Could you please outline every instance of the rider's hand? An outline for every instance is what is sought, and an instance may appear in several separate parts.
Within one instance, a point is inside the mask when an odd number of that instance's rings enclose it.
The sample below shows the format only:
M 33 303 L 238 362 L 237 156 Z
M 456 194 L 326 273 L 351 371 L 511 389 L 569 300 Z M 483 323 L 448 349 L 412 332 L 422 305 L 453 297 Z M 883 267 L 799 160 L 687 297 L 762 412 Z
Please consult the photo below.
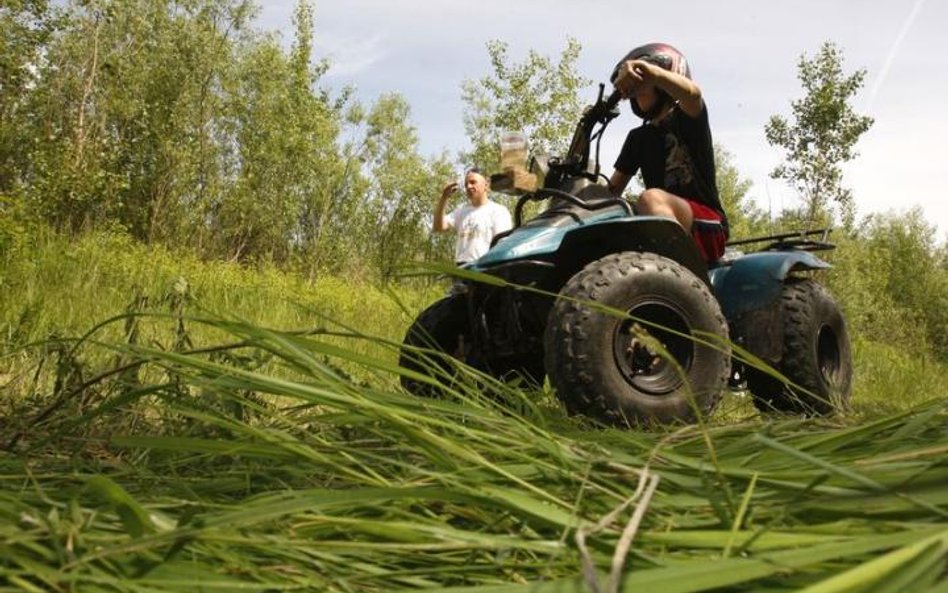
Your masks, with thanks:
M 622 94 L 623 98 L 628 98 L 634 95 L 639 91 L 651 86 L 654 86 L 656 78 L 661 74 L 661 68 L 644 60 L 629 60 L 620 65 L 616 79 L 613 86 Z

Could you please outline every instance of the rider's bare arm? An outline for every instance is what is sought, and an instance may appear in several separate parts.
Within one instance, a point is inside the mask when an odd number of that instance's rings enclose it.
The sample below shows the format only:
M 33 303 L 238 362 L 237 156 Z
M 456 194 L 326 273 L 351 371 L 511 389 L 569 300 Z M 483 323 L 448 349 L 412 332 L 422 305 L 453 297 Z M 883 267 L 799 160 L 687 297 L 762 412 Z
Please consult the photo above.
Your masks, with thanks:
M 690 117 L 698 117 L 703 109 L 703 102 L 700 87 L 687 77 L 654 66 L 661 74 L 656 79 L 656 86 L 666 92 L 679 102 L 679 108 Z
M 631 176 L 619 170 L 615 170 L 609 181 L 609 189 L 611 193 L 617 197 L 620 197 L 631 179 Z
M 637 85 L 653 85 L 669 94 L 672 98 L 679 102 L 680 109 L 691 117 L 696 117 L 700 114 L 703 107 L 703 102 L 700 87 L 687 77 L 670 71 L 644 60 L 631 60 L 624 63 L 620 68 L 619 76 L 616 82 L 616 87 L 630 94 Z

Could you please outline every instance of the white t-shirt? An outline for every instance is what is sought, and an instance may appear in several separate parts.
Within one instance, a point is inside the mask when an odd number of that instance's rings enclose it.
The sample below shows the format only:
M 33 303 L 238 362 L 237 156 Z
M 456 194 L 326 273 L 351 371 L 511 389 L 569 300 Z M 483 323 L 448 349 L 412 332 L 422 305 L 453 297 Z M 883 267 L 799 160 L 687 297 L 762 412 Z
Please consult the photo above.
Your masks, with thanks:
M 469 262 L 477 259 L 489 250 L 492 238 L 497 234 L 512 228 L 511 215 L 506 207 L 493 201 L 488 200 L 485 204 L 475 207 L 469 203 L 458 207 L 445 216 L 444 220 L 447 227 L 457 229 L 457 239 L 455 253 L 455 261 L 461 263 Z

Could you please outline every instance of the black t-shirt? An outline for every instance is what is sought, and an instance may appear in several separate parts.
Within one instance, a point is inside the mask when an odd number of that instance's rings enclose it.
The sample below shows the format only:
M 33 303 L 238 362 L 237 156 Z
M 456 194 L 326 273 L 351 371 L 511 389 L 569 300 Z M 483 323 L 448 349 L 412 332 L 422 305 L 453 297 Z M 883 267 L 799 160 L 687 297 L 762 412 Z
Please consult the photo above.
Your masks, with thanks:
M 616 169 L 632 177 L 641 169 L 645 188 L 660 188 L 680 197 L 699 202 L 714 209 L 722 216 L 726 228 L 726 216 L 721 205 L 716 184 L 713 144 L 708 119 L 707 107 L 703 107 L 701 113 L 694 119 L 677 108 L 658 125 L 646 123 L 630 131 L 615 165 Z

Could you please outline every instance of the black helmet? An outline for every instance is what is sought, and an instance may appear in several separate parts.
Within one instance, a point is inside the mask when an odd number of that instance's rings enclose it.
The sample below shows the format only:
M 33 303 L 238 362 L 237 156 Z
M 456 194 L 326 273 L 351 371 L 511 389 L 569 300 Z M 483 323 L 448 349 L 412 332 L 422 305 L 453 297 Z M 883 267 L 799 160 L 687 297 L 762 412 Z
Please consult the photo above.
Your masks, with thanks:
M 610 82 L 615 82 L 618 76 L 620 66 L 628 60 L 643 60 L 680 75 L 691 78 L 690 68 L 684 55 L 673 46 L 663 43 L 650 43 L 638 47 L 632 50 L 617 63 L 610 78 Z M 660 99 L 658 103 L 647 113 L 642 111 L 634 100 L 630 101 L 634 113 L 640 117 L 647 120 L 657 115 L 672 99 L 666 92 L 660 89 L 656 89 Z

